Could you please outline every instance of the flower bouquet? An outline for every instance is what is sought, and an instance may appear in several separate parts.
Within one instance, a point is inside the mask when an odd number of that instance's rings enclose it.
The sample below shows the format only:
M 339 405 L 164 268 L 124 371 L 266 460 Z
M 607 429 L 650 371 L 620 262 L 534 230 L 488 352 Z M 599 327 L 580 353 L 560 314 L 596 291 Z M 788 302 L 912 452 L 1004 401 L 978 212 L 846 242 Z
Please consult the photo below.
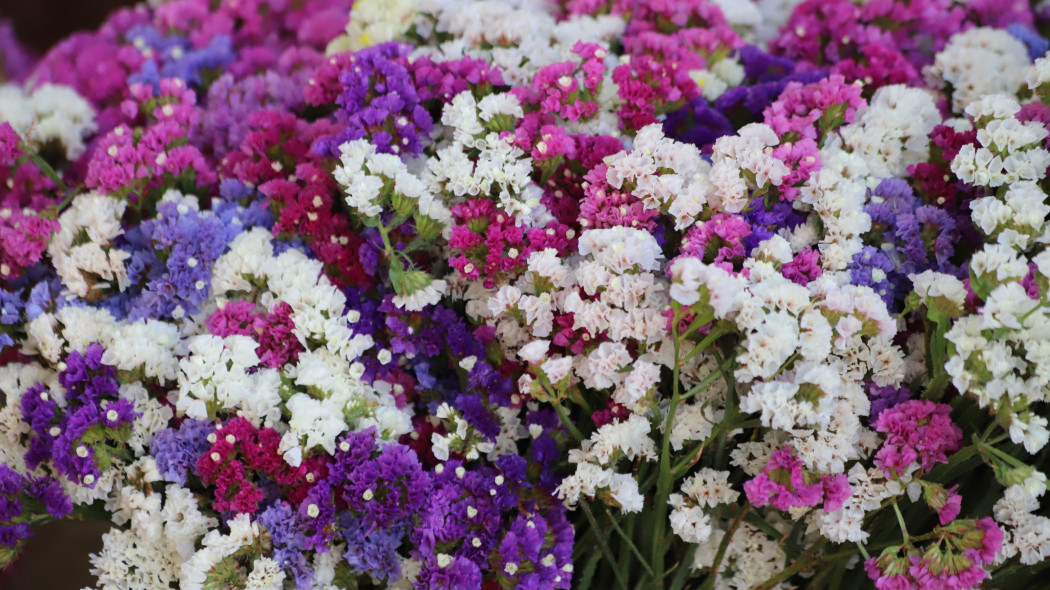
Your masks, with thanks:
M 0 344 L 0 568 L 15 561 L 38 522 L 101 517 L 114 525 L 90 565 L 99 589 L 621 588 L 626 589 L 946 589 L 1039 587 L 1050 552 L 1050 522 L 1045 504 L 1050 380 L 1050 150 L 1050 43 L 1040 33 L 1050 22 L 1044 6 L 977 0 L 480 0 L 159 0 L 114 13 L 97 31 L 73 34 L 36 60 L 0 31 Z

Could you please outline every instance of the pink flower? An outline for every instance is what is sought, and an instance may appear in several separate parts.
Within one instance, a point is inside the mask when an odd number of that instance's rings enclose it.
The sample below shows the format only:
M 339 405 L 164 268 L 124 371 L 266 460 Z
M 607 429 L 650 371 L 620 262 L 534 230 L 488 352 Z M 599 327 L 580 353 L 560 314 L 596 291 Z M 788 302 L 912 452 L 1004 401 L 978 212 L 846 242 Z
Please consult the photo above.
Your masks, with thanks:
M 876 454 L 875 463 L 890 477 L 899 476 L 914 462 L 918 461 L 922 470 L 927 471 L 937 463 L 946 463 L 948 453 L 961 447 L 962 430 L 949 418 L 950 406 L 923 400 L 910 400 L 883 411 L 875 423 L 876 430 L 887 435 L 883 445 Z
M 832 75 L 813 84 L 803 85 L 798 82 L 790 82 L 778 99 L 763 111 L 764 121 L 780 136 L 788 136 L 793 141 L 806 138 L 816 141 L 820 145 L 824 136 L 842 125 L 854 122 L 856 111 L 867 105 L 862 96 L 862 86 L 858 84 L 847 84 L 842 75 Z
M 682 255 L 694 256 L 708 263 L 731 262 L 741 262 L 747 256 L 743 241 L 753 232 L 750 225 L 743 217 L 723 213 L 719 213 L 712 216 L 710 220 L 697 223 L 688 230 L 680 246 Z
M 5 280 L 15 279 L 22 275 L 23 271 L 37 262 L 47 247 L 51 235 L 59 229 L 59 222 L 19 209 L 2 208 L 0 212 L 0 242 L 3 246 L 0 250 L 0 279 Z
M 797 507 L 813 507 L 824 501 L 824 510 L 831 511 L 839 509 L 849 496 L 851 491 L 844 474 L 819 476 L 806 470 L 801 460 L 796 457 L 793 448 L 788 447 L 772 453 L 763 472 L 751 480 L 744 483 L 744 488 L 749 501 L 758 508 L 769 504 L 781 510 Z
M 833 475 L 826 475 L 821 477 L 821 482 L 823 486 L 825 496 L 823 508 L 825 512 L 832 512 L 841 508 L 843 504 L 850 496 L 852 491 L 845 474 L 837 474 Z
M 819 251 L 809 248 L 807 248 L 801 252 L 791 261 L 783 265 L 781 272 L 784 277 L 800 285 L 804 286 L 822 275 L 822 269 L 819 262 Z
M 878 562 L 878 558 L 872 557 L 864 562 L 864 568 L 869 577 L 874 583 L 877 590 L 919 590 L 917 583 L 906 574 L 896 574 L 888 575 L 879 568 Z
M 991 517 L 986 517 L 977 520 L 975 524 L 977 528 L 983 532 L 980 548 L 974 551 L 978 561 L 984 564 L 988 564 L 992 562 L 1002 547 L 1004 535 L 997 523 Z
M 938 511 L 939 521 L 941 525 L 947 524 L 955 519 L 958 515 L 961 509 L 961 504 L 962 496 L 958 494 L 950 492 L 948 498 Z

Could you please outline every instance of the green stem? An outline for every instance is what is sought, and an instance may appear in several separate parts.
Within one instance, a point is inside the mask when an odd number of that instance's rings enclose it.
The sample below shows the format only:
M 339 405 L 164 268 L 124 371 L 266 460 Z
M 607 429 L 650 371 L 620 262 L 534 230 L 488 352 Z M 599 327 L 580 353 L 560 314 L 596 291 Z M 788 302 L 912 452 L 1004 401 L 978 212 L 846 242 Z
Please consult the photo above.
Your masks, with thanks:
M 905 542 L 908 542 L 910 536 L 907 529 L 903 516 L 902 512 L 900 511 L 896 497 L 894 497 L 892 502 L 892 506 L 895 513 Z
M 650 576 L 655 576 L 650 566 L 645 560 L 640 551 L 632 541 L 630 537 L 618 524 L 612 514 L 608 514 L 609 520 L 616 532 L 620 535 L 623 540 L 642 566 Z
M 675 412 L 680 398 L 680 363 L 681 341 L 677 332 L 677 317 L 673 317 L 672 322 L 672 330 L 674 362 L 672 378 L 672 397 L 665 420 L 661 449 L 657 490 L 654 502 L 653 538 L 651 555 L 654 583 L 659 583 L 664 571 L 664 560 L 663 537 L 661 530 L 667 521 L 667 500 L 671 488 L 670 439 Z
M 620 588 L 627 590 L 628 586 L 621 573 L 616 566 L 616 561 L 608 545 L 604 536 L 596 533 L 595 538 L 605 558 L 609 563 Z M 581 507 L 590 525 L 595 532 L 600 530 L 596 521 L 586 501 L 581 501 L 578 505 Z
M 25 141 L 19 143 L 19 146 L 25 154 L 25 158 L 30 161 L 46 176 L 52 181 L 61 192 L 65 192 L 68 188 L 57 173 L 44 158 L 43 158 Z
M 979 451 L 985 449 L 1008 463 L 1014 467 L 1021 468 L 1029 467 L 1028 465 L 1016 458 L 993 446 L 987 444 L 979 443 L 978 446 Z
M 563 406 L 559 403 L 554 403 L 554 407 L 558 415 L 560 420 L 569 432 L 576 440 L 578 442 L 585 440 L 585 438 L 576 426 L 572 422 Z

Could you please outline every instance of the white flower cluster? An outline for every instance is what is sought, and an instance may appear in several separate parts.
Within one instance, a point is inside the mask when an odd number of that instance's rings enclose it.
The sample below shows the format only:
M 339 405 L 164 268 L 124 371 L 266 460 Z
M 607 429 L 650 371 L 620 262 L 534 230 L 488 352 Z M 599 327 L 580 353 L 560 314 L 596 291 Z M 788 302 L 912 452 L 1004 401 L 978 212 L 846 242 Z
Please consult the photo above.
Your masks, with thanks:
M 76 296 L 84 298 L 93 290 L 112 288 L 125 289 L 128 278 L 125 262 L 131 255 L 126 251 L 113 247 L 113 241 L 124 233 L 120 223 L 128 202 L 94 192 L 75 196 L 70 207 L 59 217 L 60 229 L 52 238 L 47 251 L 58 273 L 67 289 Z
M 707 178 L 710 167 L 701 157 L 699 151 L 695 146 L 678 142 L 665 137 L 660 124 L 651 124 L 640 130 L 634 140 L 633 149 L 622 151 L 604 159 L 604 163 L 608 165 L 606 176 L 609 185 L 619 190 L 629 183 L 631 193 L 642 200 L 645 208 L 664 210 L 676 218 L 675 229 L 680 230 L 688 227 L 695 222 L 707 201 L 708 193 L 715 190 Z
M 924 68 L 923 73 L 928 83 L 935 88 L 951 88 L 952 106 L 955 112 L 962 113 L 970 103 L 984 95 L 1002 93 L 1013 94 L 1024 84 L 1030 61 L 1024 44 L 1003 29 L 978 27 L 953 35 L 944 49 L 935 56 L 934 63 Z
M 636 408 L 660 380 L 659 364 L 668 364 L 665 321 L 661 313 L 666 303 L 666 282 L 656 276 L 662 254 L 656 240 L 646 231 L 623 227 L 585 231 L 579 239 L 579 252 L 586 258 L 562 263 L 554 249 L 531 253 L 527 272 L 512 285 L 505 285 L 489 298 L 485 307 L 474 306 L 470 308 L 494 324 L 501 343 L 534 366 L 534 373 L 554 384 L 568 384 L 576 377 L 588 387 L 599 389 L 614 388 L 613 398 L 629 408 Z M 573 328 L 585 342 L 600 332 L 609 338 L 588 354 L 571 357 L 546 358 L 556 313 L 573 313 Z M 527 373 L 518 384 L 522 392 L 530 392 L 535 384 Z M 644 345 L 645 352 L 634 357 L 627 348 L 631 341 Z
M 730 88 L 738 86 L 744 81 L 745 75 L 744 68 L 738 59 L 726 57 L 705 65 L 704 69 L 692 70 L 688 73 L 692 79 L 702 90 L 702 96 L 709 101 L 714 101 Z M 754 8 L 753 4 L 746 2 L 740 4 Z
M 1021 122 L 1014 117 L 1020 110 L 1020 106 L 1014 98 L 1006 95 L 988 95 L 974 101 L 966 107 L 966 113 L 972 117 L 978 130 L 977 137 L 980 147 L 969 144 L 963 145 L 951 163 L 951 169 L 962 181 L 975 186 L 997 187 L 1022 181 L 1038 181 L 1045 177 L 1047 168 L 1050 164 L 1050 152 L 1043 147 L 1043 142 L 1049 133 L 1042 123 L 1035 121 Z
M 204 590 L 208 572 L 242 548 L 252 545 L 261 536 L 260 525 L 251 521 L 251 517 L 245 513 L 240 513 L 226 523 L 230 533 L 224 535 L 219 528 L 211 528 L 200 542 L 201 547 L 182 563 L 180 569 L 180 587 L 184 590 Z
M 844 150 L 837 136 L 832 136 L 820 151 L 823 164 L 820 170 L 813 174 L 800 189 L 799 201 L 810 206 L 819 218 L 822 229 L 818 236 L 810 223 L 802 224 L 789 238 L 794 249 L 798 250 L 815 242 L 820 252 L 821 265 L 825 272 L 843 272 L 864 245 L 860 236 L 871 229 L 871 218 L 864 210 L 867 198 L 868 183 L 877 184 L 878 179 L 869 172 L 867 161 L 858 153 L 850 153 Z M 843 277 L 844 282 L 848 282 L 848 277 Z
M 976 199 L 970 205 L 974 224 L 984 234 L 998 243 L 1022 251 L 1026 250 L 1036 242 L 1045 244 L 1050 242 L 1050 229 L 1044 223 L 1050 213 L 1050 206 L 1045 203 L 1046 195 L 1036 182 L 1029 181 L 1011 183 L 1001 199 L 994 196 L 988 196 Z
M 878 88 L 865 111 L 859 114 L 856 123 L 843 127 L 840 132 L 847 147 L 864 158 L 874 175 L 880 178 L 905 176 L 910 165 L 928 160 L 930 135 L 934 127 L 942 122 L 932 91 L 902 85 L 892 85 Z
M 779 186 L 790 171 L 783 161 L 772 156 L 773 147 L 781 142 L 772 128 L 764 124 L 754 123 L 742 127 L 737 134 L 720 137 L 714 144 L 709 179 L 715 190 L 708 198 L 712 210 L 734 213 L 740 213 L 748 203 L 752 191 L 771 185 Z
M 354 3 L 352 16 L 346 27 L 346 34 L 332 40 L 326 48 L 327 56 L 347 51 L 355 51 L 381 43 L 396 40 L 409 30 L 412 25 L 421 4 L 420 0 L 361 0 Z
M 649 436 L 650 424 L 648 419 L 637 413 L 632 413 L 628 419 L 607 424 L 595 431 L 588 440 L 583 441 L 580 448 L 569 451 L 569 461 L 577 466 L 575 472 L 563 479 L 555 493 L 570 507 L 580 501 L 581 496 L 593 499 L 601 492 L 606 491 L 623 512 L 640 512 L 645 502 L 638 488 L 638 483 L 633 474 L 617 473 L 614 468 L 621 459 L 632 461 L 639 458 L 655 462 L 657 457 L 655 441 Z
M 151 590 L 184 580 L 182 566 L 195 552 L 195 544 L 218 523 L 214 518 L 204 516 L 199 510 L 196 497 L 191 491 L 174 484 L 167 484 L 163 495 L 156 493 L 146 495 L 134 487 L 126 486 L 119 489 L 107 499 L 107 508 L 113 512 L 113 522 L 118 525 L 128 525 L 127 528 L 114 528 L 103 536 L 102 552 L 91 556 L 92 574 L 98 577 L 99 589 Z
M 441 123 L 453 131 L 453 138 L 429 159 L 423 177 L 434 194 L 452 195 L 462 198 L 475 198 L 493 196 L 503 210 L 528 221 L 538 206 L 543 191 L 530 179 L 533 168 L 532 159 L 520 148 L 513 145 L 509 137 L 501 137 L 499 133 L 513 127 L 511 123 L 524 115 L 522 109 L 516 98 L 509 94 L 488 95 L 478 103 L 468 90 L 456 96 L 443 110 Z M 477 149 L 477 156 L 469 155 Z
M 1001 419 L 1008 420 L 1011 439 L 1033 453 L 1044 447 L 1050 438 L 1046 418 L 1035 413 L 1031 403 L 1047 400 L 1050 388 L 1050 309 L 1043 303 L 1030 299 L 1020 283 L 1021 277 L 1013 276 L 987 293 L 982 313 L 966 315 L 955 320 L 945 337 L 949 343 L 950 356 L 945 367 L 958 391 L 973 395 L 981 406 L 998 412 Z M 1040 254 L 1042 264 L 1038 274 L 1045 280 L 1050 269 L 1050 254 Z
M 783 277 L 771 263 L 756 258 L 748 261 L 750 272 L 747 280 L 690 258 L 681 258 L 672 265 L 672 299 L 700 314 L 709 313 L 717 320 L 728 321 L 742 336 L 735 375 L 738 384 L 751 383 L 750 389 L 741 394 L 740 409 L 757 413 L 764 426 L 791 434 L 791 443 L 808 467 L 825 472 L 842 472 L 845 461 L 862 456 L 864 431 L 858 417 L 868 414 L 869 402 L 861 384 L 869 378 L 880 384 L 898 383 L 903 376 L 903 357 L 891 341 L 897 329 L 882 300 L 869 287 L 841 286 L 823 277 L 803 287 Z
M 39 150 L 55 145 L 67 160 L 74 161 L 85 151 L 84 139 L 96 131 L 95 112 L 91 104 L 71 87 L 56 84 L 46 83 L 30 91 L 23 90 L 20 86 L 9 84 L 0 85 L 0 121 L 7 121 L 17 133 L 32 144 L 35 149 Z
M 575 58 L 571 50 L 577 41 L 599 43 L 613 39 L 622 34 L 625 24 L 622 18 L 612 15 L 591 16 L 575 15 L 562 21 L 555 20 L 550 6 L 542 0 L 495 0 L 473 1 L 451 0 L 423 0 L 414 22 L 416 32 L 425 42 L 417 48 L 416 53 L 435 54 L 452 59 L 468 56 L 484 59 L 500 69 L 506 82 L 513 85 L 527 85 L 534 74 L 546 65 Z M 443 42 L 438 41 L 439 36 L 453 38 Z
M 1024 481 L 1007 487 L 1002 497 L 993 507 L 994 518 L 1004 527 L 1004 542 L 998 558 L 1003 561 L 1018 555 L 1019 562 L 1025 565 L 1033 565 L 1050 558 L 1050 519 L 1044 516 L 1034 514 L 1040 507 L 1039 498 L 1046 493 L 1046 475 L 1034 470 Z
M 391 154 L 377 153 L 374 145 L 363 138 L 340 145 L 340 166 L 333 171 L 334 179 L 346 188 L 346 203 L 364 217 L 376 217 L 384 210 L 380 197 L 385 185 L 390 187 L 392 207 L 399 212 L 411 212 L 416 217 L 423 216 L 438 226 L 447 235 L 451 214 L 441 201 L 436 200 L 423 181 L 411 173 L 399 157 Z
M 713 508 L 720 504 L 730 504 L 736 502 L 740 494 L 732 488 L 728 482 L 729 472 L 702 468 L 693 475 L 683 481 L 681 487 L 681 493 L 670 494 L 668 502 L 673 508 L 669 518 L 673 532 L 687 542 L 694 543 L 702 543 L 711 535 L 712 529 L 709 517 L 702 508 Z
M 1021 123 L 1013 117 L 1021 108 L 1012 97 L 998 95 L 975 101 L 966 109 L 978 129 L 979 153 L 992 153 L 992 163 L 974 168 L 961 150 L 952 167 L 963 180 L 978 186 L 1010 185 L 972 203 L 974 226 L 986 236 L 986 244 L 970 258 L 970 288 L 982 302 L 975 313 L 964 308 L 960 286 L 939 278 L 938 293 L 952 302 L 941 306 L 953 321 L 946 333 L 948 359 L 944 367 L 956 389 L 974 397 L 980 406 L 998 414 L 997 419 L 1007 427 L 1011 440 L 1033 454 L 1050 442 L 1047 417 L 1037 413 L 1035 403 L 1050 400 L 1050 309 L 1044 293 L 1050 278 L 1050 252 L 1044 248 L 1049 241 L 1044 222 L 1050 210 L 1044 202 L 1045 195 L 1035 182 L 1043 178 L 1050 161 L 1050 153 L 1041 146 L 1048 133 L 1042 123 Z M 930 288 L 925 281 L 918 284 L 917 293 L 932 310 L 936 302 L 926 301 Z M 1031 297 L 1025 281 L 1031 276 L 1041 296 Z
M 757 587 L 783 569 L 788 558 L 775 539 L 746 523 L 742 523 L 732 536 L 726 548 L 714 585 L 716 589 L 750 590 Z M 708 569 L 712 567 L 726 532 L 727 522 L 724 526 L 714 525 L 710 536 L 698 545 L 692 564 L 694 570 Z
M 182 415 L 203 420 L 213 418 L 219 409 L 235 410 L 256 424 L 275 425 L 281 418 L 280 374 L 276 370 L 258 366 L 260 361 L 256 354 L 257 342 L 248 336 L 232 335 L 224 338 L 207 334 L 190 337 L 187 342 L 188 355 L 179 360 L 178 392 L 175 398 L 175 408 Z

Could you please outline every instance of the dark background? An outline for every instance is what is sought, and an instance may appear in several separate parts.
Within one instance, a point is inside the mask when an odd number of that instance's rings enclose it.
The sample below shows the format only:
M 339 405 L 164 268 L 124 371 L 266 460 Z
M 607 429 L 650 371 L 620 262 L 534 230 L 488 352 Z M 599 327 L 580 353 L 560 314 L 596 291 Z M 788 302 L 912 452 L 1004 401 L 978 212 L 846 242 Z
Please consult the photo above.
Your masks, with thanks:
M 89 30 L 97 28 L 109 13 L 122 6 L 131 6 L 137 2 L 126 0 L 0 0 L 0 17 L 12 21 L 21 42 L 41 54 L 58 41 L 78 30 Z
M 89 573 L 88 553 L 99 551 L 102 547 L 101 536 L 111 527 L 110 523 L 99 521 L 64 521 L 37 527 L 24 552 L 16 562 L 0 573 L 0 587 L 4 590 L 78 590 L 95 585 L 95 580 Z M 21 43 L 40 55 L 57 42 L 75 31 L 96 29 L 108 14 L 118 7 L 132 5 L 136 2 L 125 0 L 0 0 L 0 18 L 11 21 Z

